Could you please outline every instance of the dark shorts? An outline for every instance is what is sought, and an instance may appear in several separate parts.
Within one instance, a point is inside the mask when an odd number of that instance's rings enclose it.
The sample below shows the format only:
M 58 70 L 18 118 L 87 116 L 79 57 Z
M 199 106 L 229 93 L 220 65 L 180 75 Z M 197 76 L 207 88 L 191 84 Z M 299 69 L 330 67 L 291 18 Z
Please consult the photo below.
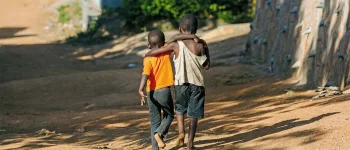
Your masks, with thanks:
M 203 118 L 204 116 L 204 109 L 205 95 L 205 91 L 204 87 L 191 84 L 188 84 L 184 85 L 176 85 L 175 88 L 175 98 L 176 100 L 175 105 L 175 109 L 177 114 L 182 115 L 186 114 L 190 118 Z

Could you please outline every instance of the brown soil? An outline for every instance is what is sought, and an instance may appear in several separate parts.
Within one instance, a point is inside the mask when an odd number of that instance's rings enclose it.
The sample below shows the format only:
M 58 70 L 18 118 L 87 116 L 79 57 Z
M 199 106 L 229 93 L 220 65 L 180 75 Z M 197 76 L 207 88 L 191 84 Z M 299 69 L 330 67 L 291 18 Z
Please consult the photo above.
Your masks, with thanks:
M 88 47 L 54 43 L 46 41 L 45 31 L 41 30 L 45 24 L 39 22 L 47 16 L 39 8 L 52 3 L 53 1 L 36 1 L 35 6 L 33 0 L 2 1 L 0 7 L 1 12 L 12 11 L 0 17 L 0 149 L 99 149 L 104 148 L 129 150 L 134 149 L 150 149 L 149 120 L 147 106 L 139 106 L 139 97 L 136 92 L 139 82 L 142 58 L 140 54 L 145 50 L 145 34 L 136 35 L 128 39 L 119 40 L 103 45 L 96 45 Z M 214 67 L 210 70 L 205 72 L 207 89 L 205 116 L 200 122 L 195 143 L 199 149 L 234 149 L 257 150 L 312 149 L 348 149 L 350 145 L 350 108 L 350 99 L 349 95 L 320 99 L 310 99 L 317 93 L 300 89 L 294 86 L 294 80 L 282 75 L 268 74 L 266 66 L 252 63 L 241 63 L 239 55 L 243 51 L 249 24 L 228 26 L 210 31 L 210 35 L 201 34 L 209 41 Z M 175 120 L 170 129 L 170 133 L 166 139 L 167 149 L 175 149 L 172 141 L 177 135 Z M 39 134 L 40 129 L 48 129 L 50 133 Z M 135 68 L 127 68 L 129 63 L 137 64 Z M 237 31 L 227 31 L 226 36 L 222 30 L 236 29 Z M 23 19 L 32 17 L 37 18 L 18 21 L 10 21 Z M 18 28 L 24 28 L 23 34 L 19 32 Z M 167 32 L 168 37 L 175 32 Z M 32 36 L 19 36 L 28 34 Z

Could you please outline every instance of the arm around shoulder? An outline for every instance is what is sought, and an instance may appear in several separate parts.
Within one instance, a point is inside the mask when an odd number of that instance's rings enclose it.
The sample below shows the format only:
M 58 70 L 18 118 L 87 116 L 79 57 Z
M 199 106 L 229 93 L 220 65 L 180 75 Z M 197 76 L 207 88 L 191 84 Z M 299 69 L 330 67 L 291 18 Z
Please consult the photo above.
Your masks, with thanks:
M 178 40 L 192 39 L 196 41 L 197 43 L 199 40 L 199 38 L 194 34 L 178 34 L 169 39 L 167 43 L 170 44 L 168 43 L 176 42 Z
M 163 54 L 168 52 L 172 52 L 174 50 L 177 43 L 171 43 L 167 45 L 156 50 L 153 50 L 149 51 L 146 55 L 145 53 L 145 57 L 152 56 L 159 56 L 157 55 Z

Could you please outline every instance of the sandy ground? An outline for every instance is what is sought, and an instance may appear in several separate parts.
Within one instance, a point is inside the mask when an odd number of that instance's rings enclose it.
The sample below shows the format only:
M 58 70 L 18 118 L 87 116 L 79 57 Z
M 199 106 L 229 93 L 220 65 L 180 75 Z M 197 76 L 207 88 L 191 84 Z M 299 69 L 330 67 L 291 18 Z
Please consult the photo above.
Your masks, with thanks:
M 0 18 L 0 149 L 47 149 L 51 150 L 72 149 L 82 150 L 89 149 L 114 149 L 127 150 L 150 149 L 149 120 L 147 106 L 139 106 L 139 99 L 137 92 L 141 70 L 141 54 L 145 52 L 146 33 L 100 45 L 88 46 L 74 46 L 49 42 L 43 29 L 45 23 L 41 22 L 47 16 L 40 9 L 50 4 L 54 1 L 39 1 L 34 5 L 32 0 L 1 1 L 0 12 L 10 12 Z M 205 73 L 207 88 L 207 95 L 205 109 L 205 118 L 201 119 L 195 144 L 200 149 L 287 150 L 291 149 L 304 150 L 313 150 L 350 149 L 350 99 L 349 95 L 320 99 L 311 99 L 316 93 L 312 91 L 301 90 L 293 85 L 297 82 L 284 76 L 267 73 L 267 67 L 259 64 L 241 63 L 240 53 L 244 50 L 244 44 L 249 28 L 249 24 L 225 26 L 213 30 L 201 33 L 203 38 L 209 41 L 214 67 Z M 165 149 L 176 149 L 172 143 L 177 134 L 175 120 L 166 139 L 168 145 Z M 136 64 L 136 68 L 127 68 L 130 63 Z M 176 32 L 167 32 L 167 38 Z

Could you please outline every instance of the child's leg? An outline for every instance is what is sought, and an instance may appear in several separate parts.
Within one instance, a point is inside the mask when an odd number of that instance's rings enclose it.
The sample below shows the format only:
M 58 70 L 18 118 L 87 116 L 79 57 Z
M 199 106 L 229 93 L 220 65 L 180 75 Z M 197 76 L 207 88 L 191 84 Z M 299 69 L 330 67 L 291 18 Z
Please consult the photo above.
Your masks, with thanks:
M 176 109 L 176 115 L 177 123 L 178 127 L 179 135 L 175 142 L 176 142 L 175 144 L 179 147 L 183 146 L 184 144 L 185 131 L 184 124 L 184 115 L 187 111 L 188 104 L 188 100 L 190 95 L 190 90 L 189 86 L 183 85 L 179 85 L 175 86 L 175 93 L 176 103 L 175 101 Z
M 184 115 L 181 115 L 177 114 L 176 117 L 178 125 L 179 134 L 185 134 L 184 121 Z
M 184 115 L 181 115 L 177 114 L 176 117 L 177 121 L 178 129 L 179 134 L 178 137 L 175 142 L 176 142 L 175 145 L 179 146 L 177 147 L 182 147 L 184 144 L 185 133 L 184 124 Z
M 170 88 L 161 88 L 163 89 L 156 90 L 155 93 L 155 97 L 161 106 L 163 110 L 163 117 L 162 121 L 160 125 L 156 131 L 161 137 L 165 137 L 168 132 L 170 125 L 174 118 L 174 109 L 172 97 Z
M 161 122 L 161 109 L 158 104 L 153 97 L 154 97 L 154 91 L 152 91 L 147 94 L 147 102 L 149 107 L 149 111 L 151 126 L 151 132 L 152 146 L 152 150 L 158 150 L 158 144 L 154 137 L 154 133 L 155 134 L 158 127 L 160 126 Z
M 168 133 L 169 126 L 171 125 L 171 121 L 172 123 L 174 116 L 173 118 L 174 113 L 173 109 L 173 105 L 170 88 L 163 88 L 155 91 L 154 97 L 158 102 L 160 106 L 163 110 L 163 118 L 158 128 L 156 129 L 154 137 L 158 144 L 158 146 L 162 148 L 166 146 L 162 138 Z
M 190 99 L 188 103 L 188 110 L 187 115 L 190 119 L 189 131 L 187 147 L 188 149 L 192 149 L 194 146 L 194 144 L 193 144 L 197 128 L 198 120 L 199 118 L 203 118 L 204 116 L 204 109 L 205 95 L 205 91 L 204 87 L 193 85 L 190 86 L 191 92 L 191 94 Z
M 190 118 L 189 133 L 188 138 L 187 149 L 192 149 L 194 145 L 193 144 L 194 139 L 196 132 L 198 121 L 198 119 L 196 118 Z

